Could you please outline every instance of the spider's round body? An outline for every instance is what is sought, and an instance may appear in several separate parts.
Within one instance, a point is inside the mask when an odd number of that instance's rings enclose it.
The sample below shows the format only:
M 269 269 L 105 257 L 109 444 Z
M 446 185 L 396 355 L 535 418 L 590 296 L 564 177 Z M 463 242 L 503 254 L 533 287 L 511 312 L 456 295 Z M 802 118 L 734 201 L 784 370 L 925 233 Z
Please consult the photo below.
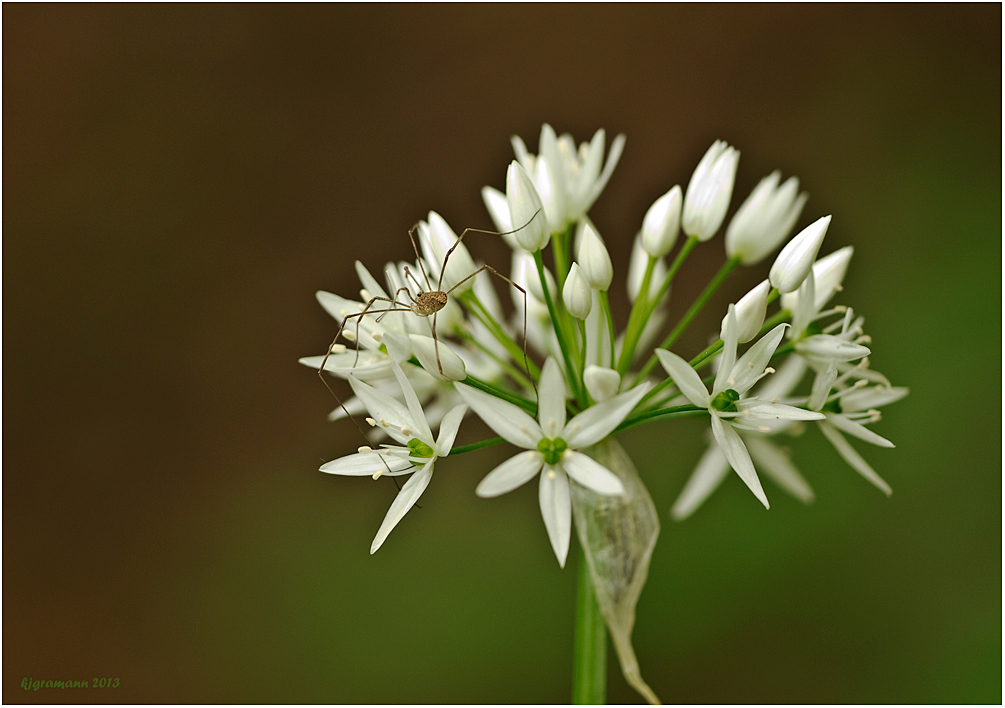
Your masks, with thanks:
M 420 292 L 413 302 L 410 307 L 413 313 L 419 316 L 426 317 L 432 315 L 440 310 L 447 304 L 448 298 L 447 294 L 442 291 L 433 291 L 431 292 Z

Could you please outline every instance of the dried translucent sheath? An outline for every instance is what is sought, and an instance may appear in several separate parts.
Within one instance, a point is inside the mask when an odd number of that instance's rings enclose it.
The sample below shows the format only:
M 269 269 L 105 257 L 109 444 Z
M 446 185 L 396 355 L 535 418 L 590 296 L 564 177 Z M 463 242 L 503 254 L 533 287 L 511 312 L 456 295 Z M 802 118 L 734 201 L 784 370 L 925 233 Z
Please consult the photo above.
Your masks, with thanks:
M 626 492 L 624 496 L 602 496 L 578 484 L 571 484 L 571 496 L 578 537 L 585 552 L 598 604 L 606 622 L 627 682 L 652 704 L 659 704 L 659 699 L 642 678 L 631 640 L 636 605 L 647 577 L 649 564 L 659 531 L 658 515 L 653 502 L 628 455 L 620 444 L 609 438 L 582 451 L 612 471 L 623 482 Z

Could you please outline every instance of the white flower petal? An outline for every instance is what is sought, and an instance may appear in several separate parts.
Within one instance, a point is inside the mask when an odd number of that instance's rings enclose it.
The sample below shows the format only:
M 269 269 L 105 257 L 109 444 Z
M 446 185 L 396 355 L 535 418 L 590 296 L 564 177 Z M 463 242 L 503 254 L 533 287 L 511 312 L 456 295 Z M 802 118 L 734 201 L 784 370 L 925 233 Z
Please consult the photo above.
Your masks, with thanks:
M 544 465 L 543 456 L 535 450 L 529 450 L 520 453 L 504 462 L 491 471 L 479 484 L 476 489 L 476 495 L 485 498 L 495 497 L 509 492 L 523 485 L 535 476 Z
M 847 413 L 868 410 L 874 408 L 879 408 L 897 401 L 909 394 L 909 388 L 900 387 L 876 386 L 857 390 L 841 397 L 841 409 Z
M 838 373 L 837 368 L 831 364 L 824 366 L 822 370 L 818 371 L 813 383 L 807 406 L 810 410 L 821 410 L 825 403 L 832 387 L 837 378 Z
M 849 362 L 867 356 L 871 353 L 870 349 L 864 346 L 850 342 L 833 335 L 820 334 L 807 337 L 796 344 L 796 350 L 801 354 L 813 360 L 835 362 Z
M 444 381 L 462 381 L 466 376 L 466 370 L 462 359 L 444 342 L 422 335 L 413 334 L 409 336 L 413 352 L 426 371 L 439 380 Z
M 573 480 L 601 495 L 608 496 L 622 496 L 625 492 L 624 485 L 616 475 L 598 462 L 584 454 L 570 450 L 563 454 L 560 466 Z
M 844 460 L 865 478 L 888 496 L 892 495 L 892 489 L 871 467 L 844 438 L 839 431 L 825 421 L 821 421 L 820 426 L 821 430 Z
M 671 509 L 671 514 L 674 519 L 680 521 L 691 515 L 711 494 L 722 482 L 730 470 L 730 466 L 717 443 L 713 443 L 706 451 Z
M 584 372 L 584 382 L 591 397 L 598 402 L 605 402 L 617 395 L 620 387 L 621 376 L 613 369 L 592 364 L 588 364 Z
M 767 333 L 740 358 L 733 367 L 729 377 L 734 383 L 728 386 L 739 393 L 742 394 L 749 390 L 764 371 L 774 353 L 784 334 L 787 324 L 781 324 Z
M 402 403 L 387 394 L 380 391 L 350 375 L 348 380 L 354 392 L 366 404 L 367 409 L 375 420 L 384 420 L 391 426 L 415 430 L 417 426 L 409 412 Z M 401 440 L 401 434 L 389 427 L 388 432 L 402 443 L 407 442 L 407 438 Z
M 806 410 L 789 405 L 753 399 L 742 399 L 735 404 L 741 413 L 736 419 L 739 421 L 774 420 L 819 420 L 825 417 L 821 412 Z
M 675 384 L 681 391 L 694 405 L 705 408 L 709 405 L 710 396 L 700 377 L 690 364 L 677 355 L 666 350 L 658 349 L 655 352 L 664 368 Z
M 554 358 L 549 357 L 543 366 L 538 392 L 538 418 L 545 438 L 556 438 L 564 428 L 566 421 L 565 396 L 565 386 L 561 369 Z
M 320 472 L 349 476 L 371 476 L 378 473 L 385 475 L 394 476 L 408 472 L 413 466 L 405 459 L 388 455 L 381 455 L 375 452 L 351 454 L 328 462 L 320 467 Z
M 513 229 L 510 218 L 509 208 L 504 194 L 489 186 L 482 188 L 481 194 L 486 207 L 498 231 L 504 234 L 503 238 L 511 248 L 519 247 L 513 235 L 508 233 Z
M 760 468 L 778 485 L 801 501 L 808 504 L 814 500 L 815 496 L 810 486 L 792 463 L 787 455 L 767 439 L 756 435 L 749 435 L 743 438 L 749 453 Z
M 626 142 L 626 135 L 620 134 L 613 140 L 602 172 L 593 184 L 588 196 L 583 205 L 583 212 L 588 211 L 606 186 L 614 170 L 618 163 Z
M 720 448 L 732 467 L 765 508 L 769 508 L 769 503 L 754 469 L 753 464 L 743 443 L 738 434 L 729 424 L 724 424 L 714 412 L 711 416 L 713 434 Z
M 414 436 L 432 447 L 434 440 L 421 405 L 411 384 L 398 364 L 392 364 L 392 369 L 402 392 L 414 425 L 412 429 Z
M 439 456 L 445 456 L 449 454 L 451 450 L 462 420 L 468 408 L 464 403 L 451 409 L 442 419 L 440 423 L 440 428 L 435 447 L 436 454 Z
M 739 331 L 737 322 L 735 305 L 729 304 L 725 323 L 722 328 L 722 338 L 723 342 L 722 353 L 719 360 L 717 373 L 711 393 L 713 398 L 720 393 L 737 385 L 732 374 L 736 360 L 736 353 Z
M 462 398 L 489 427 L 509 442 L 519 447 L 536 450 L 538 443 L 544 436 L 539 424 L 524 411 L 515 405 L 484 392 L 456 382 L 455 387 Z
M 826 417 L 828 422 L 837 428 L 851 435 L 877 446 L 889 448 L 894 448 L 895 446 L 892 442 L 881 436 L 857 422 L 852 420 L 841 414 L 828 414 Z
M 404 485 L 392 503 L 375 537 L 370 550 L 371 555 L 381 546 L 391 531 L 403 517 L 412 507 L 427 487 L 431 478 L 433 465 L 430 463 L 415 473 Z
M 551 544 L 561 567 L 564 567 L 568 553 L 571 534 L 571 499 L 568 479 L 564 473 L 548 467 L 541 475 L 539 491 L 539 502 L 543 518 Z
M 644 383 L 603 403 L 598 403 L 575 416 L 565 427 L 561 435 L 571 449 L 577 449 L 595 444 L 611 433 L 629 414 L 651 387 L 649 383 Z
M 738 329 L 738 343 L 744 343 L 749 342 L 757 336 L 765 320 L 767 301 L 771 287 L 768 281 L 764 280 L 750 291 L 736 303 L 736 313 Z M 719 336 L 724 339 L 724 332 L 727 321 L 724 317 L 721 327 L 723 333 Z

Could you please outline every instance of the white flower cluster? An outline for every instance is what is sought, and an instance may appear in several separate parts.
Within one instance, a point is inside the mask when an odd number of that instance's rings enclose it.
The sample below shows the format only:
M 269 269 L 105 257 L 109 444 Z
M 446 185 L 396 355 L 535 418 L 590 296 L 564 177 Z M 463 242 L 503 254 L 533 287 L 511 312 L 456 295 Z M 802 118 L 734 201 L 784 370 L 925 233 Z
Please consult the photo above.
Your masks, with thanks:
M 494 225 L 512 249 L 511 264 L 479 263 L 443 218 L 433 211 L 413 229 L 414 262 L 385 264 L 382 284 L 358 261 L 359 301 L 319 291 L 319 302 L 342 326 L 326 356 L 305 357 L 301 363 L 348 380 L 354 395 L 330 417 L 364 416 L 371 427 L 367 446 L 321 467 L 325 473 L 379 477 L 411 474 L 392 505 L 370 549 L 374 552 L 428 486 L 437 459 L 505 441 L 522 450 L 487 474 L 475 491 L 481 497 L 495 497 L 539 477 L 539 501 L 545 528 L 559 563 L 565 565 L 572 530 L 571 484 L 610 498 L 626 493 L 618 476 L 591 457 L 591 446 L 626 428 L 687 416 L 708 416 L 713 440 L 671 511 L 677 519 L 689 515 L 733 469 L 766 508 L 769 504 L 757 471 L 805 502 L 814 494 L 778 440 L 813 421 L 852 467 L 889 495 L 890 488 L 848 442 L 846 434 L 886 448 L 893 445 L 865 426 L 880 419 L 879 409 L 908 393 L 868 367 L 869 339 L 849 307 L 827 305 L 839 291 L 853 251 L 849 246 L 817 259 L 832 217 L 819 218 L 785 243 L 807 203 L 795 176 L 782 182 L 778 171 L 764 178 L 736 211 L 725 232 L 726 263 L 699 298 L 688 307 L 670 307 L 671 283 L 692 250 L 719 233 L 729 209 L 740 152 L 719 140 L 702 157 L 685 190 L 673 185 L 640 219 L 625 280 L 632 312 L 623 327 L 616 326 L 608 299 L 615 272 L 605 241 L 587 213 L 612 177 L 626 140 L 619 134 L 607 149 L 603 129 L 581 145 L 545 124 L 535 156 L 519 138 L 512 138 L 516 156 L 505 174 L 505 193 L 486 186 L 481 193 Z M 758 264 L 784 243 L 765 280 L 726 309 L 717 341 L 689 361 L 669 349 L 734 268 Z M 456 447 L 455 440 L 466 412 L 472 411 L 500 437 Z M 510 290 L 513 307 L 508 317 L 495 286 Z M 671 311 L 681 313 L 675 327 L 665 332 Z M 799 388 L 808 372 L 813 375 L 806 391 Z M 701 372 L 718 361 L 714 376 Z M 777 301 L 781 307 L 769 317 L 768 308 Z

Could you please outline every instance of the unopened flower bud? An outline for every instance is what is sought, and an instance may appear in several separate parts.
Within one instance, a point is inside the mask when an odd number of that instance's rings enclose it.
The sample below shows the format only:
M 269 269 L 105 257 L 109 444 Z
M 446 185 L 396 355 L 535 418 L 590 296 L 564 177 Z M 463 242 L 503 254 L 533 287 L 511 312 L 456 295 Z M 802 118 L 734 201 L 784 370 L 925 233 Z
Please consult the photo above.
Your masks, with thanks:
M 413 352 L 424 369 L 435 378 L 444 381 L 462 381 L 467 377 L 464 364 L 460 357 L 452 351 L 446 343 L 423 335 L 411 334 L 409 338 L 411 342 Z
M 768 280 L 764 280 L 736 303 L 735 312 L 738 334 L 737 339 L 739 343 L 749 342 L 757 336 L 763 324 L 766 314 L 767 300 L 771 287 Z M 726 325 L 726 317 L 722 323 L 722 332 L 724 333 Z
M 738 257 L 745 266 L 759 262 L 778 246 L 788 235 L 798 218 L 807 199 L 806 193 L 798 194 L 798 178 L 791 177 L 779 187 L 781 172 L 777 171 L 763 178 L 736 212 L 726 232 L 725 243 L 728 258 Z
M 596 290 L 608 291 L 613 278 L 613 268 L 609 254 L 602 240 L 588 221 L 582 221 L 578 238 L 578 247 L 577 260 L 590 287 Z
M 510 165 L 507 172 L 507 192 L 506 196 L 510 214 L 510 222 L 513 229 L 517 229 L 513 235 L 517 243 L 526 250 L 533 253 L 545 247 L 550 239 L 547 218 L 543 210 L 543 203 L 530 177 L 520 163 L 514 160 Z
M 852 246 L 847 246 L 832 253 L 827 256 L 816 261 L 812 268 L 815 284 L 815 296 L 814 311 L 819 311 L 840 288 L 854 250 Z M 781 296 L 781 307 L 792 312 L 796 312 L 799 303 L 800 291 L 795 291 Z
M 671 250 L 676 240 L 678 235 L 683 197 L 680 186 L 674 186 L 671 190 L 656 200 L 647 212 L 644 219 L 642 229 L 642 248 L 650 255 L 658 258 L 663 256 Z
M 497 230 L 504 234 L 503 238 L 511 248 L 517 248 L 518 244 L 513 234 L 507 233 L 513 230 L 511 223 L 509 208 L 505 194 L 490 186 L 484 186 L 481 192 L 483 200 Z
M 616 370 L 591 364 L 587 366 L 584 372 L 584 382 L 591 397 L 599 403 L 609 400 L 618 394 L 620 386 L 621 378 Z
M 591 311 L 592 305 L 592 290 L 577 263 L 573 263 L 563 289 L 563 300 L 569 313 L 581 320 L 585 320 Z
M 464 242 L 457 243 L 458 237 L 444 219 L 434 211 L 428 213 L 428 222 L 419 222 L 419 234 L 422 251 L 430 279 L 444 291 L 448 291 L 477 269 Z M 473 281 L 469 279 L 457 289 L 458 294 L 470 289 Z M 446 272 L 440 278 L 440 269 L 446 260 Z M 446 259 L 446 254 L 452 247 L 450 258 Z
M 689 183 L 685 197 L 682 213 L 683 228 L 686 233 L 703 241 L 709 240 L 720 228 L 729 204 L 740 153 L 723 141 L 716 141 L 705 154 L 695 170 Z
M 809 273 L 826 233 L 832 216 L 827 216 L 819 219 L 805 228 L 798 234 L 783 248 L 771 268 L 769 278 L 771 284 L 784 294 L 797 290 Z

